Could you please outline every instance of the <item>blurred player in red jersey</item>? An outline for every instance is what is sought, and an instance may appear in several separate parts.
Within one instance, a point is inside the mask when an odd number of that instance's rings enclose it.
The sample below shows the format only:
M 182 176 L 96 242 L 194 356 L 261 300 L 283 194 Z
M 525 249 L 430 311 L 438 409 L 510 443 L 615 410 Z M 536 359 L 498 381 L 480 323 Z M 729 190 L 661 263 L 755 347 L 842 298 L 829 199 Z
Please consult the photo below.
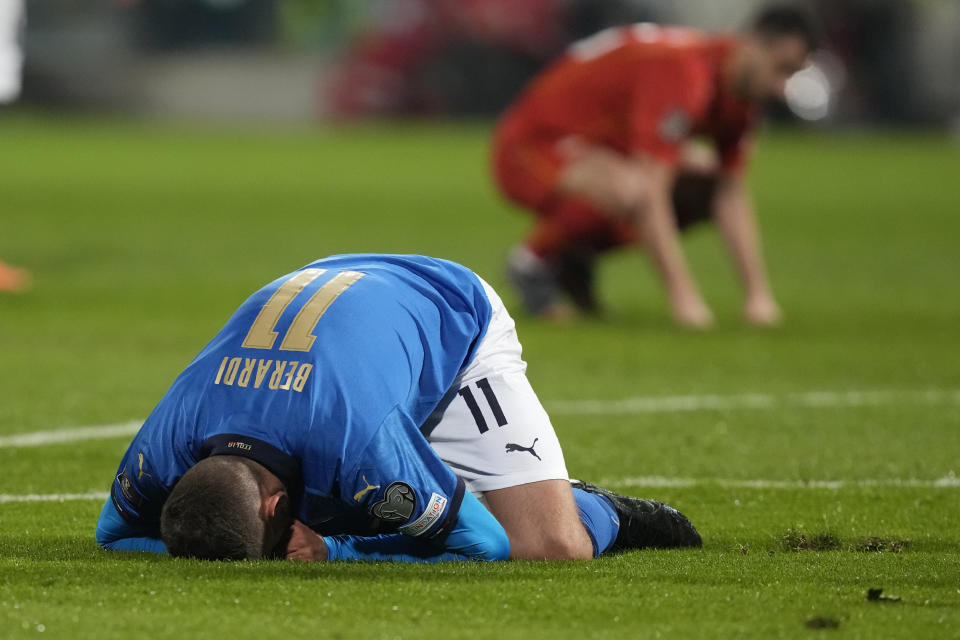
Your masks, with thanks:
M 678 239 L 678 231 L 701 219 L 715 219 L 746 288 L 745 317 L 753 325 L 774 325 L 781 313 L 768 285 L 754 215 L 744 176 L 750 136 L 761 103 L 782 98 L 786 81 L 804 66 L 816 43 L 815 31 L 805 13 L 789 7 L 768 8 L 740 35 L 709 34 L 690 29 L 642 24 L 609 29 L 572 45 L 567 54 L 537 77 L 501 118 L 494 137 L 493 168 L 498 185 L 512 201 L 537 213 L 537 223 L 525 242 L 511 251 L 508 272 L 530 313 L 557 318 L 569 313 L 559 297 L 562 291 L 584 312 L 599 309 L 593 290 L 593 263 L 597 254 L 620 247 L 639 245 L 648 252 L 666 286 L 674 319 L 681 325 L 698 328 L 710 327 L 714 319 L 690 273 Z M 694 144 L 694 140 L 709 141 L 713 147 Z

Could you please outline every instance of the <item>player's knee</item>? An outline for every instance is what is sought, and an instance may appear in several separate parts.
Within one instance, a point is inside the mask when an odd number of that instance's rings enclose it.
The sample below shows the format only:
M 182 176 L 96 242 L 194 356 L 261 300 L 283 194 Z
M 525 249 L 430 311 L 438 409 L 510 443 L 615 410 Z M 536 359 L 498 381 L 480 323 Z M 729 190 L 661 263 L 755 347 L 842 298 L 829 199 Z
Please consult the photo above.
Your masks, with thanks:
M 611 175 L 611 186 L 613 195 L 619 209 L 626 212 L 639 210 L 646 206 L 649 192 L 644 174 L 636 163 L 625 163 L 624 167 Z
M 578 535 L 562 532 L 554 532 L 538 537 L 535 541 L 531 541 L 526 544 L 515 544 L 516 549 L 513 557 L 520 559 L 533 560 L 575 560 L 590 559 L 594 557 L 592 544 L 586 534 Z
M 635 211 L 646 207 L 647 194 L 642 184 L 639 180 L 634 179 L 619 185 L 616 191 L 620 209 L 624 211 Z
M 592 559 L 594 555 L 592 545 L 587 537 L 585 540 L 585 536 L 565 536 L 551 539 L 546 546 L 547 555 L 545 559 L 554 560 L 577 560 Z

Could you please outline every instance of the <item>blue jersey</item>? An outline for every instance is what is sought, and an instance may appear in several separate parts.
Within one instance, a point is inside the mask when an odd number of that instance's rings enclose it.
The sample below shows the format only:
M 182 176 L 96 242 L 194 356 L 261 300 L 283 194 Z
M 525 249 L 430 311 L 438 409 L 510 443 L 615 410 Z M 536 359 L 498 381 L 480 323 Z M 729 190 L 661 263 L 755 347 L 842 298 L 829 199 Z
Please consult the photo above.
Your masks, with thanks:
M 419 430 L 451 389 L 462 369 L 469 363 L 489 323 L 491 307 L 478 277 L 469 270 L 452 262 L 419 256 L 381 255 L 341 255 L 318 260 L 267 285 L 242 304 L 227 323 L 175 381 L 131 443 L 121 463 L 111 493 L 113 504 L 128 524 L 158 536 L 160 509 L 174 483 L 199 460 L 210 455 L 238 455 L 257 460 L 282 479 L 298 504 L 298 518 L 321 533 L 369 533 L 398 530 L 409 535 L 432 537 L 444 532 L 455 521 L 464 486 L 435 453 Z

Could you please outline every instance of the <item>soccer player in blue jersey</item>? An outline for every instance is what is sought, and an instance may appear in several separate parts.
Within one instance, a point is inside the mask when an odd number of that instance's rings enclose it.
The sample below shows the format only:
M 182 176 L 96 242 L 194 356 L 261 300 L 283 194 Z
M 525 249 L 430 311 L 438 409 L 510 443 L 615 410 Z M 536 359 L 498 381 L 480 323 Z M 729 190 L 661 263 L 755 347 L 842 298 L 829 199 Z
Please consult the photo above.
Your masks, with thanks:
M 216 559 L 283 557 L 307 560 L 384 560 L 411 561 L 588 558 L 618 548 L 700 546 L 700 536 L 683 514 L 659 502 L 629 498 L 569 480 L 557 436 L 527 379 L 513 322 L 496 293 L 470 270 L 451 262 L 421 256 L 343 255 L 318 260 L 267 285 L 243 303 L 223 328 L 180 375 L 136 435 L 123 458 L 97 525 L 97 542 L 106 549 L 168 552 L 172 555 Z

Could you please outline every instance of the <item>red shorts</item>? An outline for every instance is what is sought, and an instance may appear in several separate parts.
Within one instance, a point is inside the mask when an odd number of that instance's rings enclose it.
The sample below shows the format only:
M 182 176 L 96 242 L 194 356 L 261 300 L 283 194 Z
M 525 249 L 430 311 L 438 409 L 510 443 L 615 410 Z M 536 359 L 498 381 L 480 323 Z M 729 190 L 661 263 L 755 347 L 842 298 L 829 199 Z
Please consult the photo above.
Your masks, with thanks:
M 493 173 L 500 190 L 514 203 L 536 213 L 539 218 L 562 230 L 571 244 L 600 251 L 638 243 L 635 226 L 627 221 L 610 217 L 586 199 L 557 195 L 556 186 L 567 160 L 558 147 L 563 135 L 531 133 L 521 120 L 512 119 L 508 113 L 497 128 L 493 144 Z

